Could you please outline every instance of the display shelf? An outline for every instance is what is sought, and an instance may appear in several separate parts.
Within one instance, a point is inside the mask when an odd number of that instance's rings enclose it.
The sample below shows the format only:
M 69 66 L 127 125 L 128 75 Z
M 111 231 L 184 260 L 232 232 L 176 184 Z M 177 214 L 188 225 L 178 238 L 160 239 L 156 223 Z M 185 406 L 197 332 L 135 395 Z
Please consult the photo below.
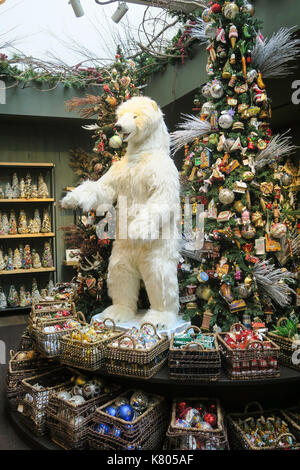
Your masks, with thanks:
M 40 268 L 22 269 L 14 269 L 10 271 L 5 270 L 1 270 L 0 273 L 0 275 L 5 275 L 24 274 L 35 273 L 52 272 L 56 271 L 56 268 L 54 267 L 51 267 L 47 268 Z
M 16 314 L 20 313 L 29 312 L 31 309 L 31 304 L 30 306 L 22 307 L 8 307 L 4 309 L 0 309 L 0 316 L 4 316 L 10 314 Z
M 65 266 L 71 266 L 75 267 L 78 266 L 78 261 L 68 261 L 64 260 L 63 263 Z
M 27 234 L 23 234 L 5 235 L 0 235 L 0 239 L 12 239 L 31 238 L 46 238 L 55 237 L 55 234 L 52 232 L 48 233 L 43 233 Z
M 56 200 L 53 198 L 46 198 L 42 199 L 42 198 L 23 199 L 23 198 L 12 199 L 2 198 L 4 199 L 0 199 L 0 203 L 36 203 L 41 202 L 39 203 L 46 202 L 53 202 Z
M 0 167 L 22 167 L 27 168 L 25 167 L 38 168 L 52 168 L 54 167 L 54 163 L 41 163 L 35 162 L 37 163 L 21 162 L 0 162 Z

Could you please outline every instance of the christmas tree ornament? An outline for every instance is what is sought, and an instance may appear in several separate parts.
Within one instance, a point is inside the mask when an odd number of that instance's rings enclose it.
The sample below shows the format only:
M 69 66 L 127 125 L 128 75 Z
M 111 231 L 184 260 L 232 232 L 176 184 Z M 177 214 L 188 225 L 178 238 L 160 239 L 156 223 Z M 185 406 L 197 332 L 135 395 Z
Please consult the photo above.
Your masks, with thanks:
M 218 99 L 222 97 L 224 93 L 224 89 L 222 84 L 221 81 L 217 80 L 214 80 L 210 88 L 210 92 L 212 97 Z
M 9 226 L 9 234 L 12 235 L 13 235 L 17 234 L 17 226 L 16 215 L 14 210 L 12 210 L 10 211 Z
M 49 242 L 45 242 L 44 247 L 42 258 L 42 265 L 44 268 L 48 268 L 53 267 L 53 261 L 51 249 L 50 244 Z
M 5 270 L 6 268 L 6 263 L 4 259 L 3 251 L 4 250 L 0 249 L 0 271 Z
M 22 261 L 20 253 L 18 248 L 15 248 L 13 258 L 13 268 L 16 269 L 21 269 L 22 267 Z
M 233 119 L 231 115 L 226 111 L 222 111 L 221 115 L 219 118 L 219 123 L 220 127 L 224 129 L 228 129 L 232 126 L 233 122 Z
M 31 190 L 31 197 L 35 199 L 36 198 L 38 198 L 38 192 L 37 185 L 35 184 L 33 184 Z
M 256 231 L 255 227 L 250 224 L 247 224 L 243 226 L 241 230 L 242 237 L 248 240 L 254 238 L 256 234 Z
M 30 199 L 31 198 L 32 188 L 32 178 L 29 172 L 26 174 L 25 181 L 25 197 L 26 199 Z
M 286 235 L 287 231 L 287 227 L 285 224 L 281 223 L 275 223 L 273 224 L 272 224 L 270 232 L 271 236 L 275 238 L 281 239 Z
M 22 260 L 22 268 L 25 269 L 30 269 L 33 267 L 33 263 L 31 253 L 30 245 L 26 244 L 24 248 L 24 250 Z
M 43 215 L 43 219 L 41 227 L 41 233 L 50 233 L 51 231 L 51 222 L 50 218 L 49 211 L 48 209 L 44 209 Z M 38 220 L 36 220 L 36 223 L 38 223 Z
M 225 205 L 231 204 L 234 200 L 235 197 L 233 191 L 227 188 L 224 188 L 219 191 L 219 196 L 218 196 L 221 203 Z
M 255 12 L 255 9 L 253 5 L 246 0 L 245 0 L 244 4 L 241 9 L 242 9 L 242 12 L 251 15 L 249 16 L 254 16 Z
M 13 191 L 11 186 L 9 182 L 8 181 L 5 185 L 5 198 L 8 199 L 13 199 Z
M 229 37 L 232 49 L 234 49 L 238 38 L 238 32 L 237 27 L 233 24 L 232 24 L 229 29 L 229 33 L 228 37 Z
M 28 306 L 26 294 L 25 287 L 23 286 L 21 286 L 20 289 L 19 302 L 20 300 L 20 307 L 24 307 Z
M 117 135 L 113 135 L 109 140 L 109 146 L 112 148 L 117 149 L 121 147 L 123 142 L 121 137 Z
M 42 266 L 39 253 L 37 252 L 33 249 L 32 252 L 32 265 L 34 269 L 40 269 Z
M 29 232 L 27 225 L 27 220 L 26 215 L 24 211 L 25 210 L 21 210 L 19 215 L 18 226 L 18 233 L 21 234 L 25 234 Z
M 17 173 L 13 173 L 12 182 L 12 197 L 15 199 L 19 198 L 19 183 Z
M 234 202 L 234 210 L 239 213 L 242 213 L 245 208 L 245 207 L 241 200 L 239 200 Z
M 282 186 L 287 187 L 291 185 L 293 180 L 293 178 L 291 174 L 284 173 L 280 178 L 280 182 Z
M 213 11 L 209 8 L 207 8 L 203 10 L 201 17 L 202 19 L 205 23 L 209 23 L 210 21 L 211 16 L 212 12 Z
M 41 300 L 41 296 L 38 289 L 37 282 L 35 278 L 33 278 L 32 285 L 31 295 L 32 301 L 33 302 L 36 304 L 38 304 Z M 33 249 L 32 251 L 34 251 Z
M 134 392 L 130 399 L 130 404 L 133 409 L 138 412 L 143 412 L 147 409 L 148 405 L 148 397 L 143 391 L 139 390 Z
M 208 84 L 207 84 L 203 86 L 201 91 L 202 95 L 206 98 L 210 98 L 211 96 L 211 86 Z M 200 104 L 199 100 L 198 102 L 198 106 Z M 195 102 L 194 100 L 194 104 L 196 104 Z
M 208 310 L 208 309 L 204 311 L 203 316 L 201 327 L 201 330 L 208 331 L 210 330 L 210 325 L 211 319 L 213 316 L 213 315 L 210 310 Z M 212 426 L 217 422 L 210 420 L 210 423 Z M 213 422 L 214 424 L 212 424 Z
M 209 22 L 205 29 L 205 35 L 208 39 L 213 40 L 216 38 L 218 32 L 218 28 L 217 28 L 216 24 L 210 23 Z
M 19 296 L 17 291 L 13 284 L 12 286 L 11 284 L 9 292 L 7 299 L 7 302 L 9 307 L 18 307 L 20 303 L 19 300 Z
M 2 286 L 0 286 L 0 310 L 6 309 L 7 307 L 7 300 L 4 292 Z
M 223 13 L 226 18 L 230 20 L 232 20 L 236 17 L 239 12 L 239 8 L 236 3 L 232 2 L 227 2 L 223 8 Z
M 127 421 L 132 421 L 134 418 L 134 409 L 128 404 L 123 404 L 117 408 L 117 414 L 116 416 L 121 419 Z
M 25 183 L 24 178 L 21 178 L 19 184 L 19 198 L 24 199 L 25 197 Z
M 115 96 L 108 96 L 105 100 L 109 105 L 113 107 L 117 106 L 118 102 Z
M 43 199 L 45 199 L 49 197 L 49 193 L 47 185 L 45 182 L 42 174 L 40 174 L 38 180 L 38 198 Z
M 213 102 L 212 101 L 208 101 L 203 104 L 201 110 L 201 116 L 207 117 L 211 116 L 212 112 L 215 110 L 215 106 Z

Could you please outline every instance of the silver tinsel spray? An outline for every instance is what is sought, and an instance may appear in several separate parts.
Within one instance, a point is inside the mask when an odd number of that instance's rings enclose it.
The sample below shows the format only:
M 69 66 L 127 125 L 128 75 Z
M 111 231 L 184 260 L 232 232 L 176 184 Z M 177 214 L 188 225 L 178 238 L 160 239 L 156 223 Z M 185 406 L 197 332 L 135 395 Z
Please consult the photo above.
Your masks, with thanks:
M 183 114 L 182 116 L 186 119 L 177 126 L 181 130 L 174 131 L 171 135 L 171 149 L 175 152 L 177 151 L 185 145 L 191 142 L 196 138 L 211 132 L 212 130 L 210 122 L 204 121 L 198 117 L 193 115 Z
M 264 297 L 267 297 L 275 302 L 282 307 L 286 307 L 291 304 L 290 294 L 295 293 L 293 289 L 288 286 L 284 281 L 293 281 L 294 275 L 290 272 L 286 270 L 281 268 L 277 268 L 273 265 L 271 259 L 266 261 L 262 261 L 256 264 L 253 273 L 253 277 L 256 283 L 258 288 L 262 293 Z
M 255 169 L 260 169 L 266 165 L 278 160 L 284 156 L 294 153 L 297 147 L 291 144 L 291 137 L 286 135 L 289 131 L 289 130 L 282 135 L 278 134 L 273 136 L 267 147 L 259 153 L 256 157 L 254 161 L 254 165 Z
M 293 39 L 292 32 L 296 27 L 290 28 L 281 28 L 278 32 L 273 34 L 270 38 L 266 38 L 264 42 L 257 36 L 255 45 L 252 54 L 252 65 L 260 71 L 264 78 L 278 78 L 291 74 L 295 66 L 291 66 L 291 62 L 296 60 L 298 55 L 300 54 L 300 39 Z
M 205 30 L 207 26 L 207 22 L 206 24 L 202 19 L 203 18 L 198 17 L 196 20 L 196 24 L 190 29 L 190 36 L 195 39 L 196 39 L 202 43 L 204 43 L 208 42 L 208 38 L 205 33 Z

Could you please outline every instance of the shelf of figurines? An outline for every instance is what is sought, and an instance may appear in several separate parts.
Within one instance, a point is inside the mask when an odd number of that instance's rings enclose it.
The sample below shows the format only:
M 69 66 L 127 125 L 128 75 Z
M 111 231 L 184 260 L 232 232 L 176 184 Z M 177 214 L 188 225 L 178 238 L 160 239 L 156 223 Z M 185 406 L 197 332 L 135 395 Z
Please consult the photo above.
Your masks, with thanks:
M 0 203 L 24 203 L 43 202 L 53 202 L 56 200 L 53 198 L 27 198 L 29 199 L 21 198 L 1 198 L 0 201 Z
M 55 237 L 55 233 L 51 232 L 47 233 L 35 233 L 21 234 L 5 235 L 1 235 L 0 233 L 0 239 L 11 239 L 30 238 L 50 238 Z
M 57 269 L 54 267 L 49 267 L 47 268 L 38 268 L 22 269 L 4 270 L 0 270 L 0 275 L 12 275 L 23 274 L 38 273 L 49 272 L 53 272 Z

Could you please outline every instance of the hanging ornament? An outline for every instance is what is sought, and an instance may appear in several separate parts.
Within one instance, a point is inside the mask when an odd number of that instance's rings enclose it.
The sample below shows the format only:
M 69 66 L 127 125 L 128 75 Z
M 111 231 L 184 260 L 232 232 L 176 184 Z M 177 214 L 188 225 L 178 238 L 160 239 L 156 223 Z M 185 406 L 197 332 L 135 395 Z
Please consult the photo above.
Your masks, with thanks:
M 231 204 L 234 200 L 235 197 L 233 191 L 228 188 L 224 188 L 219 191 L 219 199 L 222 204 L 227 205 Z
M 206 117 L 210 117 L 210 116 L 215 109 L 215 106 L 213 102 L 209 101 L 205 103 L 204 103 L 201 109 L 201 115 L 205 116 Z
M 212 10 L 210 8 L 206 8 L 202 13 L 201 17 L 202 19 L 205 23 L 209 23 L 211 18 Z
M 270 232 L 271 236 L 272 236 L 275 238 L 281 239 L 282 238 L 286 235 L 287 231 L 287 228 L 285 224 L 281 223 L 276 223 L 272 225 Z
M 115 96 L 113 96 L 109 95 L 105 100 L 109 105 L 113 107 L 117 106 L 118 102 Z
M 202 95 L 206 98 L 210 98 L 211 96 L 211 86 L 209 84 L 205 84 L 207 85 L 204 85 L 201 91 Z
M 225 79 L 230 79 L 234 73 L 232 67 L 231 67 L 229 59 L 228 59 L 225 64 L 222 73 L 222 77 Z
M 242 12 L 245 13 L 249 14 L 250 16 L 254 16 L 255 12 L 254 6 L 248 2 L 246 1 L 245 1 L 243 6 L 242 8 Z
M 252 84 L 258 77 L 258 73 L 255 69 L 251 69 L 251 70 L 247 72 L 246 79 L 248 84 Z
M 212 23 L 210 23 L 206 26 L 205 30 L 205 34 L 208 39 L 213 40 L 216 38 L 218 31 L 218 29 L 216 25 Z
M 221 115 L 219 119 L 219 125 L 221 128 L 228 129 L 232 126 L 233 122 L 233 118 L 232 117 L 228 112 L 229 111 L 222 111 Z
M 245 207 L 245 205 L 241 202 L 243 201 L 237 200 L 239 201 L 235 201 L 234 206 L 234 210 L 239 213 L 242 213 Z
M 116 149 L 121 147 L 122 145 L 122 138 L 118 135 L 113 135 L 109 140 L 109 146 L 112 148 Z
M 233 20 L 239 12 L 239 7 L 233 2 L 232 2 L 225 4 L 225 5 L 223 9 L 224 16 L 228 19 Z
M 243 226 L 241 230 L 241 235 L 242 233 L 243 238 L 248 239 L 246 240 L 254 238 L 256 234 L 256 230 L 255 227 L 250 224 L 247 224 Z
M 217 13 L 219 13 L 221 11 L 222 7 L 219 3 L 214 3 L 211 7 L 211 11 L 216 14 Z
M 293 179 L 292 175 L 285 173 L 280 177 L 280 182 L 282 186 L 286 187 L 290 186 L 293 180 Z
M 238 36 L 238 32 L 237 28 L 233 23 L 230 27 L 229 32 L 229 38 L 231 43 L 232 49 L 234 49 L 237 41 Z
M 212 83 L 210 90 L 211 96 L 214 98 L 218 99 L 222 97 L 224 93 L 224 89 L 221 81 L 217 80 L 214 80 Z

